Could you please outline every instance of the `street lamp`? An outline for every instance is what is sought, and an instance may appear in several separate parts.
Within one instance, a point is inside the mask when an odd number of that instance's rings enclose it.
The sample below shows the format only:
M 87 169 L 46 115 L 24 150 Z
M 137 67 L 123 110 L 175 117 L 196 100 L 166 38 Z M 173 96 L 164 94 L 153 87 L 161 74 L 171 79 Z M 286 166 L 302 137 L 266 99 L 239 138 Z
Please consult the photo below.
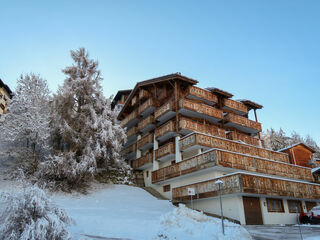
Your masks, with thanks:
M 217 186 L 218 184 L 219 190 L 220 206 L 221 214 L 221 216 L 222 230 L 224 236 L 224 224 L 223 211 L 222 206 L 221 191 L 221 186 L 225 183 L 221 180 L 217 180 L 215 183 Z

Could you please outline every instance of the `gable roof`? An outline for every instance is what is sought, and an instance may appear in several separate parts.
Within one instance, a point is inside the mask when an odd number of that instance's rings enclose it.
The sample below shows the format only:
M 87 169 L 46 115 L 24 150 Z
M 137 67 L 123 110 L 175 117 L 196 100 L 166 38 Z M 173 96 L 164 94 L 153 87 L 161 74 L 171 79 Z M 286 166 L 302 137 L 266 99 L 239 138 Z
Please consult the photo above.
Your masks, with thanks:
M 239 101 L 246 105 L 249 109 L 262 109 L 263 107 L 263 106 L 257 103 L 250 100 L 244 99 L 240 99 L 242 100 L 237 100 Z
M 295 147 L 299 145 L 302 145 L 303 146 L 313 153 L 315 153 L 315 150 L 305 144 L 301 142 L 302 143 L 297 143 L 282 149 L 278 150 L 278 152 L 283 152 L 290 149 Z
M 211 92 L 222 96 L 223 97 L 227 98 L 231 98 L 233 97 L 233 93 L 232 95 L 231 93 L 224 90 L 218 89 L 220 88 L 211 87 L 207 87 L 206 90 L 211 91 Z
M 13 94 L 11 90 L 8 86 L 9 85 L 4 84 L 4 83 L 0 78 L 0 87 L 4 88 L 7 92 L 10 97 L 11 99 L 13 95 Z
M 114 107 L 117 101 L 121 99 L 122 95 L 126 95 L 131 94 L 129 93 L 133 90 L 132 89 L 128 89 L 126 90 L 119 90 L 113 99 L 111 104 L 112 106 L 113 107 Z
M 131 92 L 126 101 L 123 107 L 118 116 L 119 121 L 120 120 L 123 113 L 126 108 L 137 91 L 140 87 L 152 84 L 163 82 L 171 80 L 176 79 L 187 82 L 192 85 L 196 84 L 199 82 L 197 80 L 181 75 L 181 73 L 172 73 L 174 74 L 170 74 L 162 76 L 155 78 L 150 79 L 143 81 L 137 83 Z

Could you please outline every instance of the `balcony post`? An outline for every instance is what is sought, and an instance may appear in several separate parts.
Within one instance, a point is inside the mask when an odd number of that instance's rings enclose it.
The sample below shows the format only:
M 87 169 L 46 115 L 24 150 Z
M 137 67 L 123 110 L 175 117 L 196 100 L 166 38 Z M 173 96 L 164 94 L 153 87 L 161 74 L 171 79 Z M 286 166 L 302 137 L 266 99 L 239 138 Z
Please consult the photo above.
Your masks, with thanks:
M 159 168 L 159 163 L 156 159 L 156 151 L 158 148 L 158 142 L 154 133 L 153 138 L 154 136 L 154 140 L 153 155 L 153 171 L 158 170 Z
M 176 136 L 175 139 L 175 162 L 177 163 L 182 161 L 181 156 L 180 148 L 179 144 L 180 136 Z

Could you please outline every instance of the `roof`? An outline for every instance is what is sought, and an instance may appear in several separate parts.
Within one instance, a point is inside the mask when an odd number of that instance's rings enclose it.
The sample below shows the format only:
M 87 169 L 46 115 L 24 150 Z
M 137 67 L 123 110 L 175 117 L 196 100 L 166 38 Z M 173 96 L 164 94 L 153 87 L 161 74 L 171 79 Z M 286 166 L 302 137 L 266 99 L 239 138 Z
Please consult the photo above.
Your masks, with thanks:
M 320 167 L 317 167 L 312 169 L 312 173 L 320 172 Z
M 302 143 L 297 143 L 282 149 L 278 150 L 278 152 L 282 152 L 290 149 L 299 145 L 301 145 L 308 149 L 309 150 L 313 153 L 315 153 L 315 149 L 314 151 L 312 148 L 301 142 Z
M 10 98 L 14 95 L 13 94 L 11 90 L 8 86 L 9 85 L 4 84 L 4 83 L 0 78 L 0 87 L 4 88 L 7 92 L 9 94 Z
M 240 99 L 242 100 L 237 100 L 241 102 L 251 109 L 262 109 L 263 107 L 263 106 L 257 103 L 250 100 L 244 99 Z
M 140 87 L 152 84 L 163 82 L 170 80 L 177 79 L 187 82 L 192 85 L 196 84 L 199 82 L 197 80 L 181 75 L 181 73 L 172 73 L 174 74 L 170 74 L 162 76 L 155 78 L 150 79 L 143 81 L 137 83 L 131 92 L 126 101 L 121 111 L 118 116 L 118 120 L 120 118 L 124 111 L 135 94 Z
M 114 106 L 118 100 L 120 100 L 122 95 L 126 95 L 131 94 L 129 93 L 133 90 L 132 89 L 128 89 L 126 90 L 119 90 L 115 96 L 112 101 L 112 107 L 114 107 Z
M 234 95 L 226 91 L 222 90 L 218 88 L 213 87 L 209 87 L 205 89 L 210 91 L 211 91 L 211 92 L 216 94 L 221 95 L 224 97 L 228 98 L 232 98 L 233 96 Z

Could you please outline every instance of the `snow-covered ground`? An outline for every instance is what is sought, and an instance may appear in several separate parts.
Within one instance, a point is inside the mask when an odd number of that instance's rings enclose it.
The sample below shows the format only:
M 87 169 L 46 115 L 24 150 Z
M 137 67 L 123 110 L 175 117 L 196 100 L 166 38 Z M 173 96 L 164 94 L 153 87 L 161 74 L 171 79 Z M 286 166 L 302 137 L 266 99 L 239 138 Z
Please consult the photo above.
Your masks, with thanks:
M 76 224 L 70 227 L 75 239 L 92 239 L 88 235 L 105 238 L 115 238 L 137 240 L 189 240 L 235 239 L 244 240 L 251 239 L 250 235 L 242 226 L 225 221 L 225 235 L 223 236 L 221 230 L 221 223 L 219 219 L 213 218 L 191 210 L 182 205 L 179 208 L 172 205 L 169 201 L 157 199 L 142 189 L 135 187 L 123 185 L 117 185 L 97 184 L 87 195 L 77 194 L 67 194 L 63 193 L 55 194 L 52 197 L 58 205 L 66 210 L 71 217 L 75 220 Z M 0 190 L 16 191 L 18 189 L 13 182 L 2 182 L 0 185 Z

